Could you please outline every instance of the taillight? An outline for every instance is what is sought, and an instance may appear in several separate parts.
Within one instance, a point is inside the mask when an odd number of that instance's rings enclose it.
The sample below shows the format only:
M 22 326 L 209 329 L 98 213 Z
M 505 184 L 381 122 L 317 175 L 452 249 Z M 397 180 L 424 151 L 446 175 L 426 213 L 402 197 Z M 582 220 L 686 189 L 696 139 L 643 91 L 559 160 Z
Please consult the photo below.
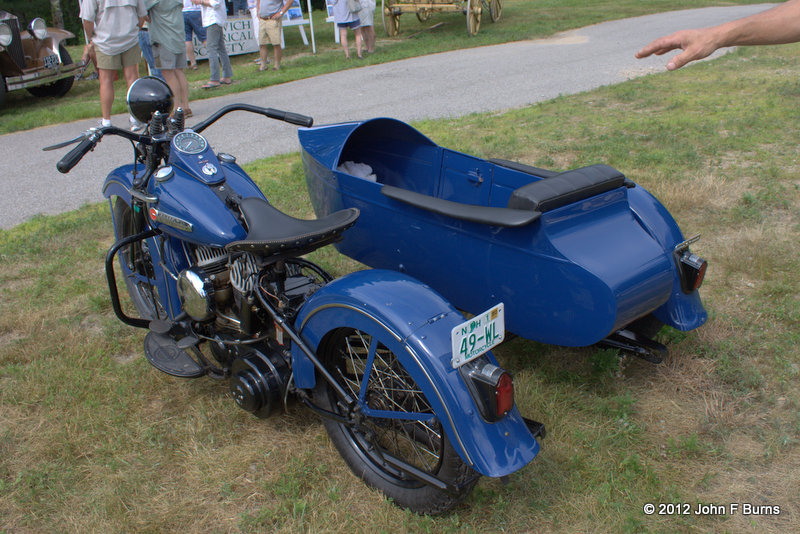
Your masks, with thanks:
M 498 414 L 505 415 L 512 410 L 514 403 L 514 397 L 513 380 L 511 376 L 508 372 L 503 372 L 500 377 L 495 387 L 496 413 Z
M 462 366 L 461 370 L 470 391 L 483 417 L 490 422 L 499 420 L 514 408 L 514 396 L 513 379 L 510 373 L 482 358 L 480 358 Z
M 698 289 L 702 285 L 708 264 L 706 260 L 692 253 L 687 250 L 681 255 L 679 263 L 681 270 L 681 281 L 684 292 L 690 293 Z

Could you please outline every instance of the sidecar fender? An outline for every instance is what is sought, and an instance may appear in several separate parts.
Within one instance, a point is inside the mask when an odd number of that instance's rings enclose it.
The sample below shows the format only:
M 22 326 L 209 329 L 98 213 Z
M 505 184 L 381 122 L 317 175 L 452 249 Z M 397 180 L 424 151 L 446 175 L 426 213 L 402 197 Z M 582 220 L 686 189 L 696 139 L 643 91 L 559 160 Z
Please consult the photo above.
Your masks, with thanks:
M 301 310 L 295 322 L 298 332 L 311 349 L 316 351 L 327 334 L 343 327 L 355 328 L 377 337 L 395 354 L 426 396 L 452 444 L 461 457 L 474 469 L 485 476 L 500 477 L 516 471 L 531 461 L 539 451 L 539 444 L 529 431 L 516 407 L 500 421 L 489 423 L 483 419 L 458 370 L 451 367 L 450 331 L 464 320 L 463 316 L 429 287 L 410 277 L 392 271 L 380 270 L 367 270 L 350 274 L 327 285 L 312 296 Z M 316 381 L 314 365 L 296 345 L 292 349 L 293 370 L 297 387 L 307 389 L 314 388 Z M 496 364 L 494 356 L 488 352 L 487 357 Z
M 650 193 L 642 187 L 636 187 L 628 190 L 629 203 L 638 221 L 662 247 L 665 253 L 670 255 L 675 246 L 685 239 L 675 220 L 666 208 Z M 677 267 L 673 271 L 673 283 L 669 299 L 653 312 L 656 318 L 671 327 L 684 331 L 696 329 L 705 323 L 708 315 L 703 307 L 698 290 L 688 294 L 683 292 Z

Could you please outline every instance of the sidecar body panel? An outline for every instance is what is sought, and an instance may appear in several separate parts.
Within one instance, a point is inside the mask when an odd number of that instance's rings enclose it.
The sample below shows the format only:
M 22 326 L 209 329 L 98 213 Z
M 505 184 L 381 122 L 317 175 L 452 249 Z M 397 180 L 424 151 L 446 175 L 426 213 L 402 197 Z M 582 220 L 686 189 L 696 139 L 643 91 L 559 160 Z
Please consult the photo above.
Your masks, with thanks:
M 301 310 L 295 322 L 295 328 L 312 350 L 316 351 L 327 334 L 341 328 L 355 328 L 377 338 L 395 354 L 425 395 L 453 445 L 460 455 L 473 469 L 486 476 L 499 477 L 516 471 L 531 461 L 539 451 L 539 444 L 527 428 L 517 408 L 498 421 L 490 423 L 483 419 L 458 370 L 451 366 L 450 331 L 464 321 L 463 316 L 431 288 L 408 276 L 396 272 L 380 270 L 366 270 L 352 273 L 330 283 L 312 295 Z M 313 388 L 316 382 L 314 365 L 297 346 L 292 346 L 293 369 L 296 385 L 305 389 Z M 490 352 L 483 356 L 496 365 L 494 357 Z
M 374 120 L 299 130 L 308 189 L 318 217 L 345 207 L 358 207 L 362 216 L 336 247 L 343 253 L 370 266 L 402 271 L 434 287 L 457 308 L 476 314 L 499 302 L 505 302 L 507 329 L 526 338 L 558 345 L 583 346 L 595 343 L 640 317 L 657 310 L 660 319 L 671 326 L 686 330 L 699 326 L 706 318 L 697 294 L 683 294 L 671 249 L 684 238 L 668 212 L 650 194 L 622 179 L 594 194 L 543 210 L 531 223 L 513 227 L 481 222 L 457 214 L 477 205 L 502 212 L 508 208 L 516 190 L 552 176 L 539 176 L 440 147 L 405 123 L 391 119 Z M 385 185 L 407 191 L 442 209 L 432 209 L 386 196 Z M 369 165 L 370 174 L 354 175 L 359 169 L 346 162 Z

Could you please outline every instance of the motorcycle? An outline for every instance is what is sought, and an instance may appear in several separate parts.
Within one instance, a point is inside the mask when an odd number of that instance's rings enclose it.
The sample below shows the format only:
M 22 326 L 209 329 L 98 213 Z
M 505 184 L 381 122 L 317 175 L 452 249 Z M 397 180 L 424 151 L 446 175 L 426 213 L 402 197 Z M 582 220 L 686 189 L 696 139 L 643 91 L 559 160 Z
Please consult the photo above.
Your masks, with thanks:
M 560 346 L 588 346 L 597 344 L 627 351 L 655 363 L 661 362 L 668 348 L 652 339 L 664 324 L 683 331 L 699 328 L 708 318 L 698 293 L 709 263 L 689 250 L 699 236 L 686 239 L 668 211 L 653 195 L 611 166 L 596 165 L 560 172 L 500 159 L 482 159 L 440 146 L 409 125 L 387 117 L 367 120 L 303 128 L 298 131 L 309 194 L 317 216 L 326 216 L 334 210 L 356 208 L 362 213 L 352 229 L 335 246 L 340 252 L 370 267 L 393 269 L 412 276 L 430 285 L 458 308 L 474 315 L 502 301 L 509 331 L 527 339 Z
M 166 84 L 150 76 L 134 82 L 126 97 L 131 114 L 148 125 L 142 134 L 113 127 L 93 128 L 73 140 L 45 148 L 55 149 L 79 142 L 56 166 L 66 174 L 107 135 L 130 139 L 134 148 L 134 162 L 112 170 L 104 181 L 103 194 L 109 201 L 116 241 L 106 255 L 105 268 L 113 311 L 123 323 L 146 330 L 143 354 L 159 371 L 181 378 L 209 377 L 229 381 L 231 395 L 239 407 L 263 419 L 287 407 L 291 396 L 320 417 L 333 443 L 354 474 L 401 506 L 419 513 L 441 513 L 465 500 L 480 476 L 505 477 L 527 465 L 538 453 L 545 426 L 521 416 L 515 404 L 512 376 L 499 365 L 490 348 L 503 340 L 504 324 L 496 309 L 469 321 L 434 290 L 406 274 L 389 270 L 363 270 L 337 279 L 302 256 L 339 240 L 357 221 L 361 212 L 354 208 L 341 209 L 315 220 L 299 220 L 275 208 L 230 154 L 214 152 L 202 132 L 227 114 L 239 110 L 309 128 L 314 121 L 308 116 L 245 104 L 227 105 L 191 128 L 185 127 L 182 108 L 172 112 L 172 95 Z M 489 341 L 455 358 L 452 346 L 481 332 Z M 132 304 L 123 304 L 117 289 L 116 261 Z

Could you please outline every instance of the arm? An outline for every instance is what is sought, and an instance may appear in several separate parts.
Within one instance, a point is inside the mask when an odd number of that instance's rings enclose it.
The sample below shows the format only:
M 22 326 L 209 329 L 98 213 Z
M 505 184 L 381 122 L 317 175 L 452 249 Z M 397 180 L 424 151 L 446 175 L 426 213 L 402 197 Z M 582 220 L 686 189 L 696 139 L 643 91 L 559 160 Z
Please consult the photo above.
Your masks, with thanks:
M 276 20 L 281 18 L 291 6 L 293 2 L 293 0 L 286 0 L 286 1 L 282 7 L 282 9 L 277 12 L 270 17 L 271 19 Z
M 788 0 L 788 1 L 766 11 L 712 27 L 692 30 L 683 30 L 655 40 L 636 53 L 636 58 L 643 58 L 653 54 L 662 55 L 672 50 L 680 49 L 684 51 L 671 59 L 667 66 L 667 70 L 675 70 L 692 61 L 705 58 L 719 48 L 742 45 L 757 45 L 780 44 L 800 41 L 800 0 Z

